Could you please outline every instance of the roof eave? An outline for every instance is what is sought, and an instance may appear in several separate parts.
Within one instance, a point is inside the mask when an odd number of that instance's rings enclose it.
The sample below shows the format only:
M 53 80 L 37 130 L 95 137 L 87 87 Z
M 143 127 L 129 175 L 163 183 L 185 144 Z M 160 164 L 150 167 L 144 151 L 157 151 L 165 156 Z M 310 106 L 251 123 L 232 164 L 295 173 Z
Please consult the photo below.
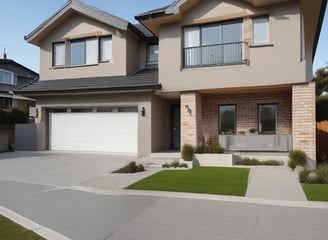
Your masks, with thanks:
M 322 0 L 322 2 L 320 12 L 319 18 L 317 26 L 315 38 L 313 48 L 313 54 L 312 59 L 313 61 L 316 53 L 316 52 L 319 40 L 322 27 L 326 10 L 327 8 L 327 0 Z
M 16 93 L 24 95 L 36 95 L 51 94 L 55 94 L 76 93 L 83 93 L 104 92 L 109 92 L 128 91 L 132 91 L 153 90 L 159 90 L 163 89 L 161 84 L 147 84 L 149 85 L 131 86 L 125 86 L 106 88 L 92 88 L 86 89 L 88 88 L 82 89 L 75 89 L 55 90 L 45 90 L 33 91 L 15 90 L 14 93 Z
M 47 19 L 30 33 L 23 38 L 28 42 L 36 45 L 37 44 L 34 40 L 44 31 L 53 24 L 59 19 L 66 13 L 71 10 L 75 11 L 101 22 L 105 23 L 121 30 L 127 30 L 129 22 L 113 15 L 88 5 L 77 0 L 69 0 L 64 6 L 60 8 L 57 12 Z

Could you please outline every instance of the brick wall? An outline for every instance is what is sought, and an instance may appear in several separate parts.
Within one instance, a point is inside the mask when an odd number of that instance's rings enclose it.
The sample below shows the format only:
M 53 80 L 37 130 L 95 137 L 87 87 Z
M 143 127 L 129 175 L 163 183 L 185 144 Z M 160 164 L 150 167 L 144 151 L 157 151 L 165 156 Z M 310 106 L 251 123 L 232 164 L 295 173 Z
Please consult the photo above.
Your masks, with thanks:
M 292 109 L 291 111 L 292 100 L 291 91 L 275 92 L 270 92 L 250 93 L 230 94 L 204 95 L 202 97 L 202 132 L 205 138 L 212 138 L 217 139 L 218 135 L 218 105 L 231 104 L 236 104 L 237 132 L 242 131 L 249 132 L 249 128 L 258 128 L 258 104 L 271 103 L 277 104 L 277 134 L 292 134 Z
M 308 84 L 293 85 L 292 98 L 293 128 L 293 149 L 299 149 L 305 151 L 310 159 L 315 160 L 316 158 L 316 130 L 315 107 L 315 84 L 316 83 L 312 82 Z

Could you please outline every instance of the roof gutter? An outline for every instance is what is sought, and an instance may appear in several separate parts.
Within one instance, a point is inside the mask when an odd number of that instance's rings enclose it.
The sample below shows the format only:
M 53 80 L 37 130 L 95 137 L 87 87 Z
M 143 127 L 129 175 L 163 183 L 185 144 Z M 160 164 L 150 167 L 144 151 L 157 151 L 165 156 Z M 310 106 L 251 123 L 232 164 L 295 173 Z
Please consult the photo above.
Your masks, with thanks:
M 103 92 L 108 92 L 121 91 L 142 90 L 161 90 L 163 85 L 159 84 L 148 84 L 150 85 L 130 86 L 115 87 L 107 88 L 102 88 L 82 89 L 73 89 L 55 90 L 57 89 L 51 90 L 47 90 L 31 91 L 17 90 L 13 92 L 26 95 L 35 95 L 50 94 L 71 93 L 82 93 Z

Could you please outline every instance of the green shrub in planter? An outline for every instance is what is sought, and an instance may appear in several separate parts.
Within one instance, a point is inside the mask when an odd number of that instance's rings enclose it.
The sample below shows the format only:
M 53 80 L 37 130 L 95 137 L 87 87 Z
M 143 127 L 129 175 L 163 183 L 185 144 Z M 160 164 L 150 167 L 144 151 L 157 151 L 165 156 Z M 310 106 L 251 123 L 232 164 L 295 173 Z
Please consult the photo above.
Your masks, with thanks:
M 293 171 L 296 167 L 296 163 L 295 160 L 291 159 L 288 161 L 288 165 Z
M 321 165 L 316 171 L 317 177 L 320 182 L 324 184 L 328 184 L 328 165 Z
M 299 179 L 300 183 L 307 183 L 308 181 L 309 174 L 310 172 L 306 170 L 302 171 L 299 173 Z
M 307 157 L 306 153 L 300 150 L 293 150 L 289 152 L 289 159 L 294 161 L 296 165 L 303 166 L 305 165 L 307 158 Z
M 181 151 L 182 158 L 186 161 L 192 161 L 193 155 L 195 151 L 194 147 L 193 146 L 189 144 L 185 144 L 184 146 L 183 144 L 182 153 Z

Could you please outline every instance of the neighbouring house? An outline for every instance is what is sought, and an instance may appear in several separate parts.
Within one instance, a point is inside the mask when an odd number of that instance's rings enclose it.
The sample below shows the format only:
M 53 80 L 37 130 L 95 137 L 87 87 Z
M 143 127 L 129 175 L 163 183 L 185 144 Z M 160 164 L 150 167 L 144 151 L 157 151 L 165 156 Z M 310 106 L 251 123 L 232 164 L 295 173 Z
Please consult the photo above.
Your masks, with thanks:
M 68 2 L 52 16 L 25 37 L 28 42 L 40 47 L 40 81 L 15 92 L 35 99 L 39 114 L 35 121 L 44 127 L 45 149 L 59 150 L 104 151 L 136 154 L 140 156 L 163 150 L 180 149 L 182 145 L 188 143 L 196 146 L 210 139 L 219 141 L 227 151 L 288 151 L 292 149 L 303 149 L 314 162 L 316 157 L 315 114 L 315 86 L 312 80 L 312 66 L 327 2 L 323 0 L 228 0 L 177 0 L 168 6 L 135 16 L 140 23 L 135 25 L 115 16 L 76 0 Z
M 13 60 L 7 58 L 6 53 L 4 53 L 3 57 L 0 61 L 0 108 L 6 108 L 4 109 L 13 108 L 24 108 L 34 104 L 33 99 L 27 98 L 23 96 L 14 94 L 14 90 L 21 87 L 26 86 L 35 82 L 39 80 L 39 74 L 18 63 Z
M 21 95 L 15 95 L 14 90 L 21 87 L 26 86 L 35 82 L 39 79 L 39 75 L 35 72 L 20 64 L 11 59 L 7 59 L 6 53 L 4 51 L 3 57 L 0 61 L 0 110 L 3 109 L 6 111 L 13 108 L 23 109 L 27 110 L 29 106 L 34 106 L 35 102 L 33 99 L 25 97 Z M 0 152 L 9 150 L 15 142 L 15 124 L 8 124 L 10 123 L 3 124 L 3 121 L 0 121 Z

